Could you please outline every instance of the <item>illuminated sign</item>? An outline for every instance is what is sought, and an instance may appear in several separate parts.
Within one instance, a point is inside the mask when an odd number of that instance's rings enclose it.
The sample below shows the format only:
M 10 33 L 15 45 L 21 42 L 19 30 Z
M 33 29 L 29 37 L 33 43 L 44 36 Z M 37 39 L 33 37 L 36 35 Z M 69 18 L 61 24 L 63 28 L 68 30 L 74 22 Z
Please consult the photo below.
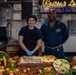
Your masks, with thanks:
M 42 1 L 40 5 L 40 13 L 48 13 L 51 7 L 55 7 L 57 13 L 64 13 L 65 15 L 65 13 L 69 14 L 72 13 L 76 13 L 76 0 L 55 0 L 57 1 L 49 0 L 39 0 Z
M 67 4 L 66 0 L 61 2 L 59 1 L 53 1 L 53 2 L 50 0 L 42 0 L 42 6 L 45 7 L 55 7 L 59 6 L 57 7 L 62 6 L 76 6 L 76 2 L 73 0 L 72 0 Z
M 72 13 L 76 13 L 76 7 L 64 6 L 66 7 L 55 7 L 57 13 L 68 13 L 68 14 Z M 40 6 L 40 13 L 48 13 L 49 12 L 51 7 L 46 7 Z

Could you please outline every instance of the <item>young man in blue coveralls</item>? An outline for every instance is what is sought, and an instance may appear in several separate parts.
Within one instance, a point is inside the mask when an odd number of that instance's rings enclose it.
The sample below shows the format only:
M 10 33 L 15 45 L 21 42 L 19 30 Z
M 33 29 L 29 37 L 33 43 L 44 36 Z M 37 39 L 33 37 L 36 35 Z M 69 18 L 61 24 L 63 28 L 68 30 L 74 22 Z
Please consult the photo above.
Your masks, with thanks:
M 48 16 L 49 20 L 42 25 L 41 29 L 43 36 L 43 41 L 45 46 L 44 53 L 46 55 L 53 55 L 57 57 L 58 58 L 64 58 L 64 52 L 63 45 L 67 40 L 69 36 L 68 30 L 65 24 L 61 22 L 56 20 L 56 13 L 55 8 L 51 8 L 48 14 Z

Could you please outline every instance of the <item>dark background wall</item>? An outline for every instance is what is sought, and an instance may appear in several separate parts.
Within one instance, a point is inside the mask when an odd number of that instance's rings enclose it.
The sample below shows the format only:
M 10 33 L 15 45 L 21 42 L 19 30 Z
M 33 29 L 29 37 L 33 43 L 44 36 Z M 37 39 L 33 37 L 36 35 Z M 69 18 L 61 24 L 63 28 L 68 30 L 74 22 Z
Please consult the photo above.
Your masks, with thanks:
M 32 14 L 32 0 L 22 0 L 22 19 L 26 19 L 27 17 L 27 16 Z

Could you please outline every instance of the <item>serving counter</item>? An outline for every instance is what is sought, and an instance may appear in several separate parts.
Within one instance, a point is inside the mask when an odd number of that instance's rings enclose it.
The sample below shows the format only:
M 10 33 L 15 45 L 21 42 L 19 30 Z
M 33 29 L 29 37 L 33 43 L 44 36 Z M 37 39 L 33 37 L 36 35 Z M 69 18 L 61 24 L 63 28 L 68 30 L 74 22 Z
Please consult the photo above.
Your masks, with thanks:
M 19 47 L 19 45 L 7 45 L 6 48 L 6 52 L 10 57 L 14 57 L 14 56 L 18 55 Z

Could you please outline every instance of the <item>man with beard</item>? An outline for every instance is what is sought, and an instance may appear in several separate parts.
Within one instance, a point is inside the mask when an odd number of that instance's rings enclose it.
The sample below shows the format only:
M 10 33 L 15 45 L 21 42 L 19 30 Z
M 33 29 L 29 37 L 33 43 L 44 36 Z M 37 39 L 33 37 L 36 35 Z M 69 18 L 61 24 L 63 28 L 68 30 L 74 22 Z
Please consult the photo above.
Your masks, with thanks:
M 63 45 L 67 40 L 69 36 L 68 30 L 65 24 L 61 22 L 56 20 L 56 13 L 55 8 L 51 8 L 49 12 L 48 11 L 48 16 L 49 20 L 42 25 L 41 29 L 43 36 L 43 41 L 45 46 L 44 53 L 46 55 L 53 55 L 57 57 L 58 58 L 64 58 L 64 52 Z

